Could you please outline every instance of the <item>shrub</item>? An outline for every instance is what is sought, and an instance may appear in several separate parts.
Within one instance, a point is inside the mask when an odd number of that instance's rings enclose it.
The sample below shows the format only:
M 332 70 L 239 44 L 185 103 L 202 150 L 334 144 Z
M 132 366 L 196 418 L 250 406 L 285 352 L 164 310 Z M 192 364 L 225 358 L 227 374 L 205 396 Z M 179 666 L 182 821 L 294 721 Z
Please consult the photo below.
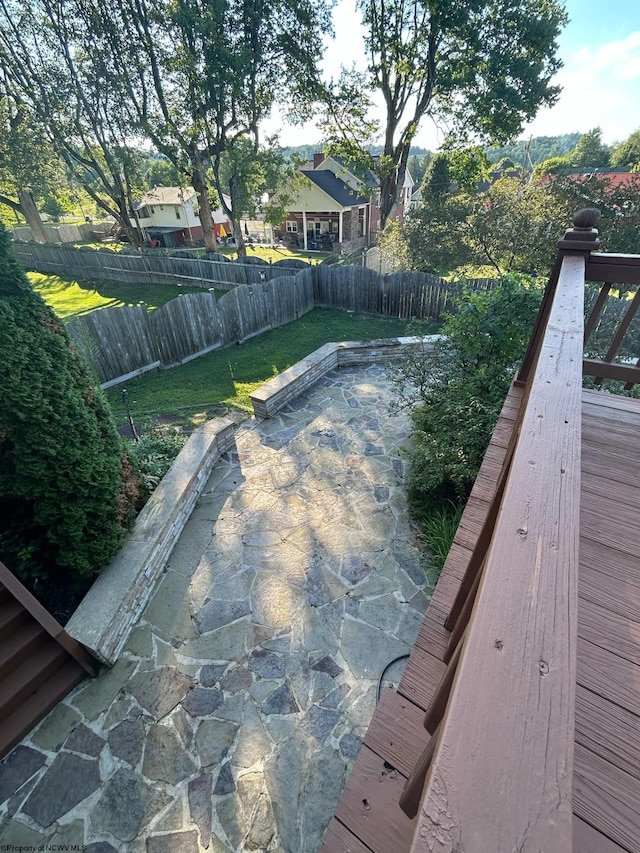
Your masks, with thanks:
M 128 452 L 137 472 L 140 486 L 139 503 L 140 508 L 145 503 L 166 473 L 174 460 L 187 440 L 187 436 L 181 433 L 155 430 L 143 435 L 137 442 L 131 441 Z
M 61 323 L 31 286 L 12 256 L 6 230 L 0 229 L 0 464 L 0 504 L 4 512 L 0 542 L 0 556 L 18 576 L 40 580 L 43 574 L 62 575 L 84 586 L 111 560 L 134 516 L 136 484 L 107 403 L 99 385 L 73 347 Z
M 463 294 L 455 299 L 456 313 L 448 315 L 441 330 L 444 337 L 437 343 L 434 352 L 418 352 L 396 369 L 394 382 L 399 406 L 412 407 L 412 447 L 410 452 L 409 495 L 412 506 L 419 517 L 423 517 L 447 501 L 464 502 L 473 484 L 518 362 L 522 357 L 532 329 L 542 291 L 525 277 L 511 275 L 502 280 L 500 286 L 486 292 L 475 292 L 463 287 Z

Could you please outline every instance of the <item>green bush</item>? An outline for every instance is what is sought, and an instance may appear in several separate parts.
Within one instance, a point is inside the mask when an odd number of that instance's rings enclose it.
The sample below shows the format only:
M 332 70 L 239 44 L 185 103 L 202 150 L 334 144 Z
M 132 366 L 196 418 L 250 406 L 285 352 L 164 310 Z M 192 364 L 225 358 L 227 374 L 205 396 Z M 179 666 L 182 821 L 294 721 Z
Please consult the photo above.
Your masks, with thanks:
M 411 504 L 419 517 L 424 517 L 446 502 L 464 503 L 473 484 L 517 365 L 523 354 L 530 336 L 542 291 L 525 277 L 512 275 L 502 280 L 500 286 L 488 291 L 478 292 L 463 288 L 463 294 L 455 300 L 457 312 L 448 316 L 441 330 L 444 337 L 437 343 L 434 352 L 418 352 L 396 369 L 395 384 L 399 406 L 410 406 L 413 424 L 408 487 Z
M 128 454 L 136 470 L 140 485 L 139 508 L 145 503 L 169 469 L 172 463 L 184 445 L 187 439 L 185 434 L 173 431 L 169 432 L 153 430 L 148 433 L 142 435 L 138 441 L 131 441 Z
M 0 229 L 0 458 L 0 510 L 3 514 L 0 532 L 0 558 L 21 578 L 39 583 L 43 576 L 60 576 L 84 586 L 112 559 L 134 517 L 137 482 L 103 394 L 71 343 L 61 323 L 31 286 L 12 256 L 7 231 Z

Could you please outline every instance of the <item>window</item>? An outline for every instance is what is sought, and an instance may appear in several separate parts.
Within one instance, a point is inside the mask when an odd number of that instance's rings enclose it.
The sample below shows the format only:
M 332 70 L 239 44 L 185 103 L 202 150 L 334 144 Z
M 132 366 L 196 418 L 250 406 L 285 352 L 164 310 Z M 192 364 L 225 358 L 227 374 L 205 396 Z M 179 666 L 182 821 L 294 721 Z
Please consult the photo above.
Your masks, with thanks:
M 287 221 L 286 224 L 286 228 L 287 232 L 292 233 L 297 233 L 298 229 L 297 221 Z
M 181 219 L 180 210 L 177 206 L 175 209 L 176 213 L 176 217 L 177 219 Z

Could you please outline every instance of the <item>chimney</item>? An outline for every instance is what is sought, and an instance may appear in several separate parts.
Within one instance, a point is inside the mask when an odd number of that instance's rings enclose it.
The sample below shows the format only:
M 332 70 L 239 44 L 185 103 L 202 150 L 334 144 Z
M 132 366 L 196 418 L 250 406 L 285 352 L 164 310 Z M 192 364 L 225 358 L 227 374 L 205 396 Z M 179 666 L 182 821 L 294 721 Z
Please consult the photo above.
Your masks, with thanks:
M 313 168 L 316 169 L 325 158 L 324 154 L 321 152 L 317 153 L 314 153 L 313 158 Z

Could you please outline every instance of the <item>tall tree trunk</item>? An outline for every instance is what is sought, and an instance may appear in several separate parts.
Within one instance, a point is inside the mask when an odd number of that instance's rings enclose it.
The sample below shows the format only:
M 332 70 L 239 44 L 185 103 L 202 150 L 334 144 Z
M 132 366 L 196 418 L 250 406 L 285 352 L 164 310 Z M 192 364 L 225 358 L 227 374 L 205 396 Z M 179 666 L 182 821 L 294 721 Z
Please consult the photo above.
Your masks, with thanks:
M 205 180 L 204 171 L 202 166 L 199 162 L 193 167 L 192 178 L 192 185 L 198 197 L 200 222 L 202 226 L 205 249 L 208 253 L 217 251 L 217 243 L 215 234 L 214 225 L 209 198 L 208 188 Z
M 229 182 L 231 205 L 231 219 L 233 226 L 238 258 L 247 256 L 247 251 L 242 230 L 240 219 L 240 213 L 238 210 L 238 184 L 236 175 L 233 175 Z
M 18 195 L 21 211 L 27 221 L 32 233 L 33 239 L 40 243 L 47 243 L 48 239 L 46 231 L 33 197 L 31 190 L 26 189 L 18 190 Z

